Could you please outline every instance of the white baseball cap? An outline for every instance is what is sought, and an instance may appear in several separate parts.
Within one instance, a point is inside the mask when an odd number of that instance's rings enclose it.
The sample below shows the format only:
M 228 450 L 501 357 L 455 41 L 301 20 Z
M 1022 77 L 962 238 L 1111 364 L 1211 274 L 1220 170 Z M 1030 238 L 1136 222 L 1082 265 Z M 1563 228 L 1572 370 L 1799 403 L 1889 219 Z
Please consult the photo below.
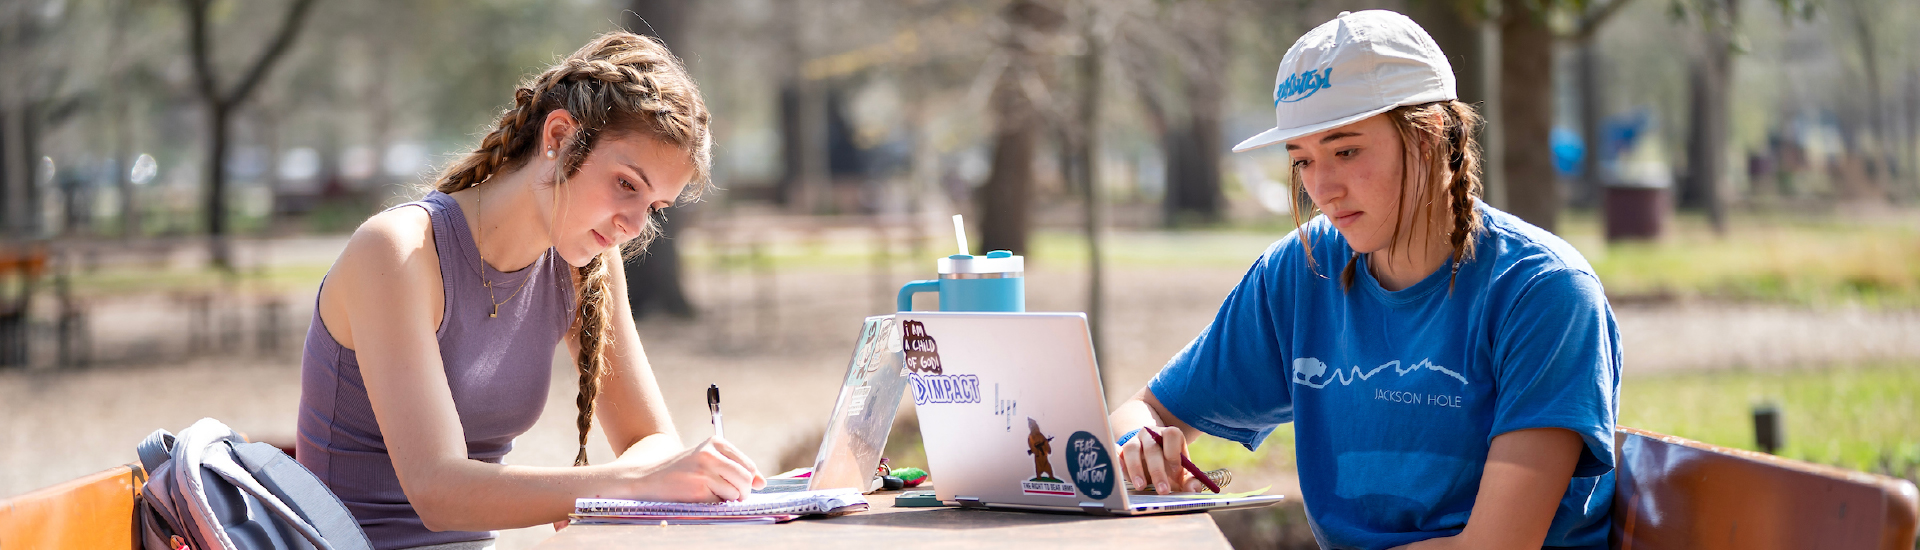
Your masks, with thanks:
M 1457 99 L 1455 74 L 1443 53 L 1427 32 L 1407 16 L 1384 9 L 1340 13 L 1336 18 L 1309 31 L 1291 46 L 1279 66 L 1274 95 L 1277 126 L 1237 144 L 1232 151 L 1241 152 L 1354 123 L 1397 107 Z

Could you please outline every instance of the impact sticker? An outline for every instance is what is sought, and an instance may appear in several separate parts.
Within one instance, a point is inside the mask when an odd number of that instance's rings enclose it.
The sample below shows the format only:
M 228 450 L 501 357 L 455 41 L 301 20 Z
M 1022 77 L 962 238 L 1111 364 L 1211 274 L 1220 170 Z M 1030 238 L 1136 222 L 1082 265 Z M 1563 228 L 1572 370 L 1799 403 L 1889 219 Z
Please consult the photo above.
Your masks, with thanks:
M 909 379 L 916 405 L 960 403 L 981 403 L 980 379 L 975 375 L 944 374 L 937 343 L 927 332 L 923 324 L 917 321 L 904 321 L 902 329 L 902 342 L 905 353 L 904 371 L 909 372 Z
M 1073 497 L 1074 486 L 1061 480 L 1056 477 L 1050 459 L 1052 451 L 1051 442 L 1053 438 L 1044 434 L 1036 421 L 1029 416 L 1028 423 L 1030 430 L 1027 453 L 1034 459 L 1035 477 L 1020 484 L 1023 494 Z
M 1114 476 L 1111 459 L 1104 445 L 1091 432 L 1079 431 L 1071 435 L 1067 444 L 1069 453 L 1068 468 L 1074 486 L 1089 498 L 1097 500 L 1105 500 L 1114 490 Z

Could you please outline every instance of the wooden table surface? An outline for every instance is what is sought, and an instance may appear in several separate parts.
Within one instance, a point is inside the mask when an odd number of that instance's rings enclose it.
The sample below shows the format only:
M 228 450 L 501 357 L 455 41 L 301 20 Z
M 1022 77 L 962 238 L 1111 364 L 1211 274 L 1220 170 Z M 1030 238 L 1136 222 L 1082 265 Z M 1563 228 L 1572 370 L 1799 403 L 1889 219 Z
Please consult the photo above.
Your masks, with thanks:
M 579 525 L 567 527 L 535 548 L 542 550 L 645 548 L 752 549 L 781 548 L 857 548 L 894 547 L 930 550 L 949 548 L 984 549 L 1025 548 L 1137 548 L 1226 549 L 1231 548 L 1209 514 L 1202 512 L 1125 517 L 1099 517 L 1076 513 L 1052 513 L 950 508 L 893 508 L 894 492 L 869 494 L 870 511 L 829 518 L 804 518 L 778 525 Z

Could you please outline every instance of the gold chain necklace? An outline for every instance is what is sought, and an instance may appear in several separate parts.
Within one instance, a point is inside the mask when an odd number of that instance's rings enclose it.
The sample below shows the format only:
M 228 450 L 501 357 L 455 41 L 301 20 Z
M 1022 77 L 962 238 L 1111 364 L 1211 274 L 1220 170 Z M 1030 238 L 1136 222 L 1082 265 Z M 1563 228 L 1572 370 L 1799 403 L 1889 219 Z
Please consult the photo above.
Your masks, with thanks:
M 506 300 L 496 300 L 494 290 L 495 288 L 485 270 L 486 266 L 483 254 L 479 253 L 480 249 L 480 239 L 476 236 L 476 250 L 479 261 L 479 271 L 483 278 L 483 284 L 489 291 L 489 300 L 492 304 L 492 309 L 489 314 L 489 318 L 497 318 L 498 310 L 500 306 L 512 301 L 524 287 L 528 279 L 532 278 L 533 273 L 528 273 Z M 483 190 L 476 188 L 476 221 L 480 231 L 476 235 L 483 235 L 485 228 L 483 221 Z

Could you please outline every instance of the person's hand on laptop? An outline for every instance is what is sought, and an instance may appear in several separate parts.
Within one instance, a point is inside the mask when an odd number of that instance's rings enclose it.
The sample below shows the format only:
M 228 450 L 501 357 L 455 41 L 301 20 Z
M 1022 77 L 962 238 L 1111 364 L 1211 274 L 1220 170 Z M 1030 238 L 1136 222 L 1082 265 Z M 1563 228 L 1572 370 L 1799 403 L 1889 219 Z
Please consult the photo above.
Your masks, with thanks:
M 629 498 L 661 502 L 717 502 L 743 499 L 755 489 L 765 487 L 766 481 L 753 461 L 722 437 L 714 436 L 663 461 L 624 456 L 614 462 L 634 468 L 634 477 Z
M 1159 494 L 1164 495 L 1174 491 L 1201 492 L 1206 489 L 1203 483 L 1184 470 L 1182 458 L 1187 452 L 1187 439 L 1182 430 L 1169 426 L 1142 426 L 1140 432 L 1123 446 L 1120 451 L 1124 469 L 1135 487 L 1142 490 L 1151 487 Z M 1148 430 L 1161 435 L 1160 442 L 1148 434 Z
M 1125 434 L 1136 429 L 1140 430 L 1120 447 L 1120 461 L 1124 474 L 1136 489 L 1144 490 L 1150 487 L 1162 495 L 1177 491 L 1199 492 L 1205 489 L 1205 485 L 1185 470 L 1182 459 L 1187 451 L 1187 443 L 1198 431 L 1188 426 L 1166 410 L 1147 388 L 1142 388 L 1139 392 L 1111 412 L 1109 416 L 1109 424 L 1116 433 Z M 1158 438 L 1148 434 L 1150 429 Z

